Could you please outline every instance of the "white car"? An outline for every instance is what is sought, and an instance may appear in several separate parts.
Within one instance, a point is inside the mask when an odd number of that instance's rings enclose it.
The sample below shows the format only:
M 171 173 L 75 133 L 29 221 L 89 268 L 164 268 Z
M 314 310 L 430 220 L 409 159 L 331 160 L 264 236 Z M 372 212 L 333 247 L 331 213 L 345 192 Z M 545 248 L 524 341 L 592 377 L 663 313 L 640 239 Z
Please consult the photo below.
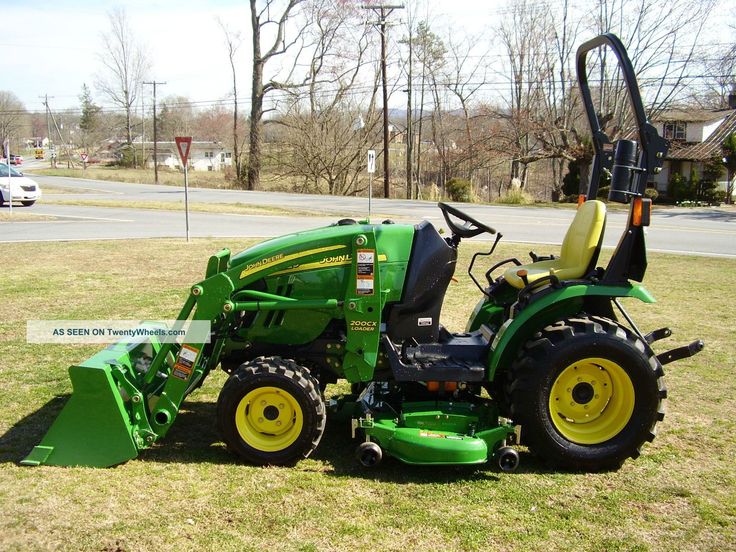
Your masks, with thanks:
M 40 186 L 33 180 L 25 176 L 20 172 L 4 163 L 0 163 L 0 205 L 10 201 L 11 193 L 13 202 L 19 201 L 25 206 L 31 206 L 40 198 L 42 194 Z M 7 177 L 10 173 L 10 178 Z

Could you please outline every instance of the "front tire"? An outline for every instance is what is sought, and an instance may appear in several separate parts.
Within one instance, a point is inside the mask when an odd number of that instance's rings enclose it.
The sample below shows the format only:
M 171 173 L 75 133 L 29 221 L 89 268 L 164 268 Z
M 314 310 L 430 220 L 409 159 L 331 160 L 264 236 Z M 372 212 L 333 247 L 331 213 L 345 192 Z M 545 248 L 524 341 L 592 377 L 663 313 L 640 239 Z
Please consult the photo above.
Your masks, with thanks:
M 26 207 L 29 207 L 35 204 L 35 200 L 30 200 L 32 201 L 21 201 L 22 205 Z
M 240 366 L 229 378 L 220 392 L 217 407 L 219 430 L 228 448 L 248 462 L 259 465 L 288 465 L 307 457 L 316 449 L 324 430 L 326 417 L 325 405 L 317 382 L 306 368 L 279 357 L 260 357 Z
M 666 397 L 662 368 L 648 346 L 630 331 L 608 319 L 594 317 L 564 320 L 547 327 L 526 344 L 511 369 L 509 390 L 512 420 L 521 425 L 521 438 L 532 452 L 553 466 L 567 469 L 595 471 L 618 468 L 629 457 L 637 458 L 644 442 L 652 440 L 656 433 L 656 423 L 664 418 L 663 401 Z

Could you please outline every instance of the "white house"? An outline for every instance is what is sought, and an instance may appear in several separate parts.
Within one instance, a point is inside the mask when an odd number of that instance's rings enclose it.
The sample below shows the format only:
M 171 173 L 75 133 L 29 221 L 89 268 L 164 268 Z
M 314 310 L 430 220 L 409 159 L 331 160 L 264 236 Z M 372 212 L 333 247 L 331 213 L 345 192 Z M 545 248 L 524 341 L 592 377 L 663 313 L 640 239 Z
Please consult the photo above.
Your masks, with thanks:
M 232 165 L 232 152 L 219 143 L 210 141 L 193 141 L 191 145 L 188 160 L 188 165 L 191 170 L 204 171 L 219 171 Z M 157 145 L 157 155 L 158 165 L 172 168 L 182 168 L 176 144 L 172 141 L 159 141 Z M 143 144 L 147 154 L 146 165 L 153 169 L 153 142 L 147 142 Z
M 672 174 L 680 174 L 688 178 L 693 172 L 702 178 L 703 162 L 711 158 L 722 156 L 722 143 L 729 134 L 736 132 L 736 98 L 733 94 L 729 101 L 731 108 L 723 110 L 711 111 L 693 109 L 689 110 L 671 110 L 660 116 L 653 123 L 662 137 L 669 139 L 671 144 L 661 172 L 655 179 L 657 190 L 666 193 Z M 719 189 L 726 190 L 727 177 L 725 169 L 718 183 Z

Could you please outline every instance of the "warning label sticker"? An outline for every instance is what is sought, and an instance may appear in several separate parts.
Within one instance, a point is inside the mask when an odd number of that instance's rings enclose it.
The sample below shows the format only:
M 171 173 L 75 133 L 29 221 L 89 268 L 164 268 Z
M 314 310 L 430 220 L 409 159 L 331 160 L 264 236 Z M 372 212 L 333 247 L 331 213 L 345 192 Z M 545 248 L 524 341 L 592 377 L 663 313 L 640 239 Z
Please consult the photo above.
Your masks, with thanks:
M 187 380 L 191 376 L 196 358 L 199 350 L 188 345 L 182 345 L 182 347 L 178 354 L 177 359 L 172 371 L 172 375 L 178 379 Z
M 357 250 L 356 285 L 356 292 L 360 295 L 372 295 L 374 292 L 374 271 L 375 251 L 371 249 L 369 250 Z

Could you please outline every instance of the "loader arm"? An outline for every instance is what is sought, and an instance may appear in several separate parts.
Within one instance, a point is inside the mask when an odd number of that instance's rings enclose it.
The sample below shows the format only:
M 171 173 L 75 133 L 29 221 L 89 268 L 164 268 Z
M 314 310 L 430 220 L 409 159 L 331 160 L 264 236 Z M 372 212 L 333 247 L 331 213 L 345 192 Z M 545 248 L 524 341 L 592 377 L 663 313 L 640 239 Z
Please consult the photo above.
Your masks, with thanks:
M 136 457 L 139 450 L 147 448 L 165 435 L 174 422 L 184 398 L 203 383 L 209 372 L 219 364 L 223 347 L 240 313 L 267 311 L 324 311 L 332 317 L 345 320 L 347 340 L 341 370 L 350 381 L 371 380 L 378 357 L 381 312 L 388 294 L 382 292 L 375 231 L 366 225 L 359 234 L 347 235 L 343 243 L 336 243 L 332 235 L 326 243 L 305 250 L 296 243 L 290 251 L 277 243 L 274 251 L 264 250 L 257 262 L 245 263 L 231 262 L 229 250 L 223 250 L 210 258 L 205 279 L 191 287 L 188 297 L 177 318 L 180 323 L 188 321 L 206 321 L 211 323 L 210 343 L 196 342 L 188 331 L 182 343 L 149 343 L 119 342 L 70 370 L 74 393 L 42 441 L 21 463 L 27 464 L 110 466 Z M 252 289 L 256 282 L 270 275 L 290 269 L 298 264 L 309 266 L 332 252 L 349 252 L 350 276 L 345 296 L 320 299 L 297 299 Z M 143 353 L 143 349 L 153 352 L 148 369 L 141 373 L 135 365 Z

